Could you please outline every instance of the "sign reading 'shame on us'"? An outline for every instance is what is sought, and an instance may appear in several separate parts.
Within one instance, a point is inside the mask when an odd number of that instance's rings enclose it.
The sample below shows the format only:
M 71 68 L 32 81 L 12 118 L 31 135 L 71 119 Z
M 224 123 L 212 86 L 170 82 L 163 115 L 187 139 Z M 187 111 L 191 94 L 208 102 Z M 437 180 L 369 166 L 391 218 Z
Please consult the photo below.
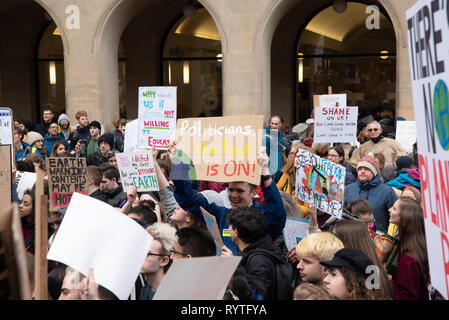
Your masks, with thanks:
M 51 157 L 46 159 L 46 163 L 48 175 L 50 202 L 50 210 L 56 210 L 59 208 L 68 206 L 73 193 L 76 192 L 87 195 L 88 193 L 87 167 L 85 158 L 75 158 Z
M 448 1 L 421 0 L 407 11 L 407 23 L 409 47 L 410 68 L 419 157 L 419 166 L 421 178 L 421 191 L 423 199 L 424 219 L 431 283 L 445 298 L 449 299 L 449 150 L 449 7 Z

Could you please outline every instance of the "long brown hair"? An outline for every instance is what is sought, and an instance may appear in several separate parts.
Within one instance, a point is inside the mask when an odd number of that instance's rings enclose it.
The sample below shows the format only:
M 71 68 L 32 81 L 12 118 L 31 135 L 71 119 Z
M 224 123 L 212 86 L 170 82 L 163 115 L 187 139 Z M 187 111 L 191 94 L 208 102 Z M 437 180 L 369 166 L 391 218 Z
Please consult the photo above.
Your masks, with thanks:
M 380 290 L 385 297 L 385 299 L 391 298 L 392 294 L 392 288 L 386 272 L 375 250 L 374 244 L 367 229 L 365 224 L 362 222 L 354 220 L 344 220 L 335 224 L 332 231 L 342 242 L 345 248 L 353 248 L 358 249 L 365 253 L 379 269 L 380 275 Z
M 428 257 L 425 232 L 424 219 L 423 210 L 419 202 L 410 198 L 400 197 L 399 201 L 400 217 L 398 226 L 400 241 L 400 255 L 408 254 L 417 260 L 426 276 L 428 281 L 430 281 Z
M 57 148 L 61 145 L 64 145 L 67 152 L 67 147 L 64 142 L 65 141 L 59 140 L 57 140 L 54 144 L 52 150 L 51 149 L 51 153 L 50 157 L 58 157 L 58 155 L 56 153 Z
M 409 186 L 404 188 L 402 193 L 403 195 L 404 191 L 408 190 L 412 192 L 414 194 L 415 198 L 414 200 L 418 201 L 421 205 L 422 203 L 422 196 L 420 190 L 413 186 Z
M 339 269 L 343 277 L 344 277 L 348 294 L 347 300 L 383 300 L 388 299 L 381 290 L 377 290 L 369 289 L 366 285 L 366 279 L 364 275 L 360 273 L 345 267 L 340 267 Z

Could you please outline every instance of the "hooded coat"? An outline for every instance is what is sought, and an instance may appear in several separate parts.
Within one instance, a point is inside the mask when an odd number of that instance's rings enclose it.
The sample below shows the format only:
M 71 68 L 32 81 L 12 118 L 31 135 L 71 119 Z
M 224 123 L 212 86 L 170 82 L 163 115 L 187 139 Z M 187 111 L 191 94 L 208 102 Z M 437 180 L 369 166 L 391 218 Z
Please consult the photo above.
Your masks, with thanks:
M 63 113 L 58 117 L 58 121 L 57 122 L 59 126 L 59 133 L 62 133 L 67 141 L 68 139 L 69 141 L 69 137 L 72 131 L 73 132 L 75 129 L 70 125 L 70 121 L 67 115 Z M 68 125 L 67 129 L 62 129 L 62 127 L 60 124 L 61 120 L 66 120 L 68 121 Z
M 375 225 L 375 229 L 387 232 L 389 223 L 389 214 L 388 209 L 392 207 L 397 199 L 395 192 L 391 187 L 382 183 L 381 177 L 378 173 L 373 179 L 365 183 L 361 183 L 359 180 L 356 182 L 346 186 L 344 207 L 346 207 L 350 201 L 363 199 L 368 201 L 373 208 L 374 212 Z
M 263 238 L 251 244 L 236 255 L 242 257 L 240 265 L 244 267 L 246 271 L 248 281 L 255 294 L 255 297 L 259 296 L 265 300 L 271 300 L 275 299 L 275 290 L 274 286 L 275 276 L 275 264 L 280 263 L 284 261 L 280 248 L 272 244 L 272 240 L 269 235 L 265 235 Z

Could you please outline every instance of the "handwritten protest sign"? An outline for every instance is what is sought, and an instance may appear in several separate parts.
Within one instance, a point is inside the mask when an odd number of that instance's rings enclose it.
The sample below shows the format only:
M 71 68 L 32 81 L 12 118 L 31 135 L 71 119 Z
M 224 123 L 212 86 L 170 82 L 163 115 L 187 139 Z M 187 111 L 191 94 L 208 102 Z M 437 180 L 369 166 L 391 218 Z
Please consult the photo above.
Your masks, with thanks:
M 4 206 L 0 214 L 0 282 L 1 286 L 0 295 L 0 300 L 31 300 L 31 292 L 29 279 L 27 269 L 27 265 L 25 249 L 20 218 L 18 213 L 17 204 Z
M 138 119 L 135 119 L 135 120 L 128 122 L 125 127 L 124 144 L 124 150 L 123 148 L 124 153 L 131 153 L 137 148 L 138 140 Z
M 21 200 L 25 191 L 29 189 L 31 190 L 33 187 L 36 181 L 36 173 L 32 172 L 28 172 L 18 171 L 16 173 L 16 182 L 17 188 L 16 190 L 18 195 L 18 199 Z
M 153 300 L 222 300 L 226 287 L 230 280 L 242 257 L 218 257 L 203 257 L 187 259 L 175 259 L 164 277 L 157 290 Z
M 177 151 L 172 162 L 171 180 L 201 180 L 223 182 L 244 181 L 258 185 L 260 181 L 260 166 L 257 161 L 257 156 L 264 132 L 263 128 L 263 116 L 248 115 L 250 116 L 239 116 L 179 119 L 177 123 Z
M 419 169 L 421 176 L 421 193 L 423 197 L 423 202 L 426 240 L 428 253 L 431 283 L 447 300 L 449 297 L 449 237 L 447 216 L 449 217 L 449 107 L 448 99 L 449 67 L 449 38 L 448 3 L 439 1 L 421 0 L 407 11 L 407 26 L 411 77 L 419 156 Z
M 396 133 L 395 138 L 401 145 L 406 151 L 412 153 L 413 151 L 413 145 L 416 141 L 417 137 L 416 130 L 416 122 L 414 121 L 398 121 L 396 125 Z
M 78 193 L 74 193 L 63 220 L 47 255 L 48 259 L 61 262 L 77 270 L 87 276 L 89 268 L 93 268 L 96 282 L 111 291 L 121 300 L 127 299 L 136 280 L 151 245 L 152 239 L 149 233 L 133 220 L 102 201 Z
M 221 249 L 224 245 L 219 231 L 215 216 L 212 215 L 204 209 L 205 208 L 200 207 L 202 213 L 208 229 L 212 236 L 214 240 L 216 246 L 217 256 L 221 256 Z
M 347 99 L 347 95 L 345 94 L 330 94 L 326 95 L 319 95 L 319 106 L 324 107 L 346 107 Z
M 357 129 L 358 107 L 325 107 L 321 106 L 316 108 L 315 109 L 314 142 L 319 143 L 343 143 L 347 142 L 351 143 L 357 140 Z
M 344 186 L 346 170 L 345 167 L 336 164 L 328 160 L 323 159 L 305 150 L 299 149 L 297 156 L 297 168 L 296 173 L 295 196 L 302 201 L 308 203 L 312 200 L 312 206 L 318 209 L 341 219 L 344 199 Z
M 307 234 L 308 229 L 309 225 L 309 221 L 303 219 L 291 218 L 287 218 L 285 226 L 283 230 L 283 235 L 286 246 L 289 251 L 296 246 Z
M 172 86 L 170 87 L 139 87 L 138 106 L 138 148 L 148 148 L 153 147 L 159 150 L 167 150 L 169 142 L 175 137 L 176 121 L 177 99 L 177 87 Z
M 49 190 L 50 198 L 50 210 L 54 211 L 62 207 L 67 207 L 74 192 L 78 192 L 84 194 L 88 194 L 87 167 L 85 158 L 73 158 L 51 157 L 46 159 L 46 163 L 48 175 Z
M 123 189 L 126 193 L 132 186 L 136 188 L 138 192 L 149 191 L 158 191 L 159 189 L 152 156 L 152 150 L 148 151 L 135 151 L 132 153 L 117 153 L 116 155 L 118 167 L 120 174 Z
M 12 198 L 12 191 L 11 168 L 11 145 L 0 145 L 0 203 L 6 204 L 11 202 Z

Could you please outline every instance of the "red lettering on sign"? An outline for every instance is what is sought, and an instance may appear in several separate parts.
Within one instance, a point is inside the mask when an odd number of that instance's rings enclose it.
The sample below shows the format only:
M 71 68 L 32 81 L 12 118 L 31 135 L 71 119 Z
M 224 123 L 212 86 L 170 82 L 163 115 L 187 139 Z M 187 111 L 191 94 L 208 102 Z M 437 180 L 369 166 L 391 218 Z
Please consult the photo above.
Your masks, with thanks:
M 229 162 L 225 164 L 224 169 L 224 174 L 227 176 L 234 176 L 237 169 L 236 161 L 232 160 L 230 161 Z M 233 170 L 230 174 L 227 169 L 228 168 L 231 163 L 233 167 Z
M 441 231 L 442 251 L 443 256 L 444 272 L 445 282 L 446 286 L 447 296 L 449 296 L 449 269 L 449 241 L 445 234 Z

